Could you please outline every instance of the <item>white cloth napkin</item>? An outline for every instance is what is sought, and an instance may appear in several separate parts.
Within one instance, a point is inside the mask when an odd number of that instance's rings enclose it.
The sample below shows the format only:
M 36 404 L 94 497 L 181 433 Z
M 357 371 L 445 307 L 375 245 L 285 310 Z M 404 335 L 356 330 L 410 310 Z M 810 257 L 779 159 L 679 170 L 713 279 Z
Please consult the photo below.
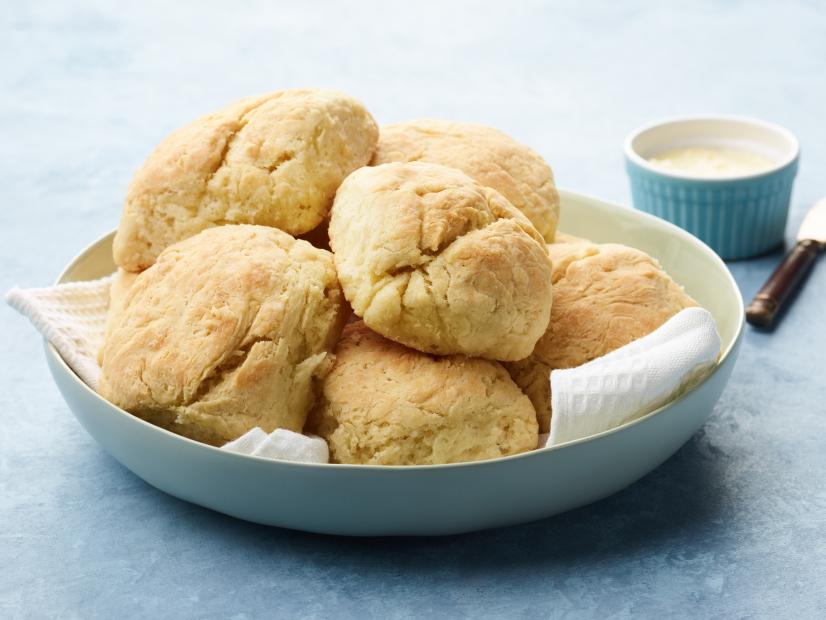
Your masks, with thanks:
M 309 436 L 297 433 L 284 429 L 277 429 L 268 435 L 260 427 L 255 427 L 237 439 L 224 445 L 221 449 L 238 453 L 274 459 L 308 463 L 329 463 L 329 453 L 328 446 L 324 439 L 316 436 Z
M 653 333 L 594 361 L 576 368 L 553 371 L 550 376 L 553 411 L 550 436 L 540 437 L 540 446 L 553 446 L 604 431 L 649 413 L 703 378 L 716 362 L 721 346 L 712 315 L 699 307 L 681 311 Z M 78 376 L 93 389 L 97 388 L 100 372 L 96 355 L 103 342 L 110 287 L 113 275 L 96 281 L 71 283 L 36 289 L 13 289 L 6 294 L 7 303 L 29 319 L 39 332 L 51 342 Z M 268 435 L 257 427 L 222 448 L 229 450 L 277 459 L 307 462 L 328 462 L 328 448 L 323 439 L 279 429 Z
M 713 367 L 718 359 L 721 343 L 712 314 L 701 308 L 689 308 L 681 311 L 652 333 L 591 362 L 571 369 L 555 370 L 551 372 L 552 416 L 548 446 L 553 446 L 608 430 L 649 413 L 677 396 L 704 378 Z
M 100 373 L 97 356 L 104 339 L 106 316 L 109 303 L 109 293 L 114 274 L 98 280 L 63 284 L 42 288 L 21 289 L 16 287 L 7 292 L 5 299 L 9 305 L 28 318 L 38 331 L 56 348 L 67 363 L 88 386 L 97 391 Z
M 44 337 L 53 344 L 65 361 L 88 386 L 97 391 L 101 371 L 98 361 L 98 352 L 104 341 L 106 318 L 113 275 L 98 280 L 63 284 L 48 287 L 25 289 L 13 288 L 5 295 L 6 302 L 27 318 Z M 222 449 L 274 459 L 303 462 L 326 463 L 329 459 L 327 443 L 319 437 L 309 437 L 280 428 L 268 435 L 256 427 L 241 437 L 225 445 Z

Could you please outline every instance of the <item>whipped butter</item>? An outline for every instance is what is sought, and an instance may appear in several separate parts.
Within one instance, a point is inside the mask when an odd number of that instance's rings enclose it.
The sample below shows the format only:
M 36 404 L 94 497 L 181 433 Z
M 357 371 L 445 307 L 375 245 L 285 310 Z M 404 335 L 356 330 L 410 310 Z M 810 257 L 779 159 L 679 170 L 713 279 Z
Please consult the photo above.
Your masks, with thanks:
M 773 167 L 775 162 L 764 156 L 751 151 L 735 148 L 708 146 L 678 148 L 664 151 L 655 156 L 648 158 L 648 162 L 656 167 L 666 171 L 701 177 L 725 177 L 750 175 L 765 171 Z

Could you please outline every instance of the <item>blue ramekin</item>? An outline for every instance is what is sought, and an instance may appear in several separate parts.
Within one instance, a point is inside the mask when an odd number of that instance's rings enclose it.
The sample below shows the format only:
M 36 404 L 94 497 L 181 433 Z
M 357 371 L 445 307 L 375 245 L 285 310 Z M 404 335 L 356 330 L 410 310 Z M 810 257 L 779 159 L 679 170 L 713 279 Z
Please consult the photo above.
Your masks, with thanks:
M 695 116 L 663 121 L 638 129 L 627 138 L 625 145 L 626 168 L 629 175 L 634 206 L 676 224 L 705 242 L 724 259 L 740 259 L 764 253 L 783 242 L 794 179 L 798 170 L 799 144 L 793 134 L 779 126 L 750 118 L 727 116 Z M 751 150 L 766 155 L 776 162 L 773 168 L 757 174 L 740 176 L 707 178 L 660 170 L 648 162 L 648 158 L 673 148 L 711 145 L 724 146 Z

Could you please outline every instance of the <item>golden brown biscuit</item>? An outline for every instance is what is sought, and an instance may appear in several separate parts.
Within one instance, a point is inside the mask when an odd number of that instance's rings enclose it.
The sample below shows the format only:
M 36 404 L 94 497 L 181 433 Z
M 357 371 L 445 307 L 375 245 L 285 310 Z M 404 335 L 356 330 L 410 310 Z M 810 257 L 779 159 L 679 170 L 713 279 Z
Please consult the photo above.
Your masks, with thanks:
M 416 161 L 362 168 L 349 176 L 337 192 L 328 232 L 341 284 L 354 312 L 372 329 L 390 339 L 425 352 L 440 354 L 460 354 L 502 360 L 516 360 L 528 356 L 547 326 L 552 301 L 551 264 L 542 238 L 528 220 L 495 190 L 483 186 L 456 169 Z
M 111 282 L 109 293 L 109 300 L 107 312 L 106 333 L 109 331 L 111 322 L 118 321 L 124 301 L 129 290 L 139 274 L 126 271 L 122 268 L 118 268 Z M 103 345 L 98 351 L 98 364 L 102 366 L 103 352 Z
M 503 367 L 497 362 L 460 356 L 435 357 L 410 349 L 381 337 L 359 322 L 347 326 L 337 348 L 333 370 L 324 378 L 320 402 L 310 415 L 307 429 L 327 439 L 333 462 L 391 465 L 416 465 L 449 463 L 488 459 L 536 449 L 538 436 L 535 412 L 529 400 L 512 381 Z
M 551 169 L 539 154 L 500 131 L 483 125 L 428 119 L 423 119 L 381 127 L 379 142 L 371 164 L 418 161 L 437 163 L 459 169 L 483 185 L 496 189 L 530 220 L 546 241 L 552 242 L 559 217 L 559 199 Z
M 137 276 L 123 299 L 118 315 L 109 324 L 102 355 L 101 395 L 131 413 L 183 435 L 212 444 L 222 444 L 258 425 L 268 433 L 278 427 L 300 432 L 313 398 L 313 381 L 328 365 L 326 360 L 339 335 L 344 322 L 343 301 L 331 255 L 274 228 L 246 225 L 214 227 L 165 249 L 154 265 Z
M 618 244 L 594 244 L 578 238 L 568 238 L 566 243 L 555 243 L 548 246 L 553 263 L 554 302 L 549 327 L 528 359 L 505 364 L 511 376 L 532 401 L 539 417 L 540 432 L 549 432 L 551 409 L 549 376 L 551 370 L 575 367 L 606 354 L 655 330 L 672 316 L 684 308 L 698 305 L 662 269 L 656 260 L 639 250 Z
M 111 283 L 109 298 L 109 306 L 110 314 L 115 314 L 122 304 L 123 300 L 137 277 L 138 273 L 129 272 L 119 267 Z
M 295 235 L 304 233 L 319 225 L 328 213 L 338 184 L 353 170 L 369 163 L 379 134 L 373 118 L 361 104 L 345 94 L 330 90 L 296 89 L 243 99 L 220 111 L 198 119 L 165 138 L 136 173 L 128 192 L 122 217 L 113 245 L 114 262 L 128 271 L 139 271 L 151 265 L 165 247 L 215 225 L 240 223 L 273 226 Z

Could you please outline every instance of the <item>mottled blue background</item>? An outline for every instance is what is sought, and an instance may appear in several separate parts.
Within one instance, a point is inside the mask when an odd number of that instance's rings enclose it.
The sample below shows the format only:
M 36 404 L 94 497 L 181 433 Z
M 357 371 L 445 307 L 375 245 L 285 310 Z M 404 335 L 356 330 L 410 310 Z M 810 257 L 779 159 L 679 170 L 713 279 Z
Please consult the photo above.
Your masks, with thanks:
M 430 617 L 560 617 L 816 618 L 826 616 L 826 264 L 819 265 L 782 326 L 771 336 L 748 330 L 738 367 L 709 424 L 670 461 L 629 489 L 593 506 L 529 525 L 444 539 L 338 539 L 253 526 L 173 499 L 149 487 L 101 451 L 71 416 L 47 374 L 39 339 L 24 321 L 4 305 L 0 310 L 0 416 L 0 618 L 79 618 Z M 755 115 L 786 125 L 802 140 L 802 159 L 789 228 L 789 240 L 807 207 L 826 191 L 826 6 L 819 2 L 563 3 L 479 4 L 432 2 L 134 3 L 14 3 L 4 0 L 0 14 L 0 287 L 48 284 L 81 247 L 116 225 L 129 176 L 160 138 L 189 119 L 245 95 L 288 86 L 337 86 L 364 100 L 381 123 L 427 115 L 484 122 L 501 128 L 535 147 L 553 164 L 560 185 L 628 204 L 629 194 L 621 158 L 621 141 L 632 128 L 659 116 L 710 111 Z M 751 297 L 778 259 L 778 255 L 730 265 L 745 297 Z

